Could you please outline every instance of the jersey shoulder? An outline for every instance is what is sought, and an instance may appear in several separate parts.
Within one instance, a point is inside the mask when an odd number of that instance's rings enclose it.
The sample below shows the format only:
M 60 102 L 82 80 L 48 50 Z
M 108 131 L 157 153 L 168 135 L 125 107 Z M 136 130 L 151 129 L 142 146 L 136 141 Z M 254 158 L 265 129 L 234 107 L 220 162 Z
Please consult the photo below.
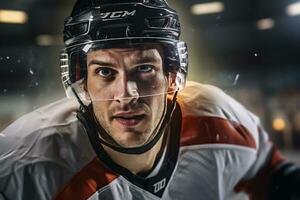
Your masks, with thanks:
M 53 126 L 67 124 L 76 119 L 75 113 L 79 106 L 75 100 L 73 99 L 64 98 L 64 99 L 59 100 L 50 104 L 44 106 L 24 115 L 11 124 L 7 128 L 3 130 L 3 133 L 7 133 L 11 134 L 14 132 L 18 132 L 22 127 L 22 135 L 27 132 L 32 132 L 38 130 L 36 129 L 41 129 Z
M 248 115 L 249 111 L 243 106 L 219 88 L 215 86 L 211 85 L 198 83 L 196 82 L 188 81 L 186 87 L 179 92 L 178 99 L 179 103 L 182 107 L 186 115 L 211 116 L 219 117 L 229 119 L 235 120 L 239 120 L 240 115 L 235 114 L 240 113 Z
M 193 82 L 187 82 L 186 86 L 178 95 L 178 100 L 182 113 L 182 129 L 184 138 L 191 138 L 191 134 L 199 138 L 202 142 L 213 143 L 226 143 L 236 145 L 234 144 L 250 147 L 255 147 L 258 142 L 258 136 L 257 127 L 259 123 L 259 119 L 242 105 L 224 92 L 224 91 L 217 87 L 210 85 Z
M 80 162 L 86 163 L 94 154 L 84 134 L 84 130 L 76 117 L 76 112 L 79 107 L 78 103 L 74 100 L 65 98 L 40 108 L 23 116 L 14 122 L 1 132 L 0 137 L 0 163 L 1 167 L 0 172 L 0 177 L 11 173 L 19 168 L 25 167 L 26 165 L 43 162 L 49 162 L 76 170 L 77 166 L 80 166 Z M 85 148 L 86 155 L 80 154 L 81 150 Z M 16 169 L 12 169 L 11 165 L 16 167 Z M 72 167 L 76 162 L 76 166 Z

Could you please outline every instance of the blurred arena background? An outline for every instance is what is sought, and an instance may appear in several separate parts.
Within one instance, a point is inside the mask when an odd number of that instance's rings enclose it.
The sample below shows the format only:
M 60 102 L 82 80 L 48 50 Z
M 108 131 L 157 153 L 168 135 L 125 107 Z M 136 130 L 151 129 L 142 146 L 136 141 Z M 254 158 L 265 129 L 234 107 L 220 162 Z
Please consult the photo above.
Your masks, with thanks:
M 180 12 L 182 26 L 182 39 L 189 44 L 190 71 L 188 79 L 204 83 L 217 85 L 238 100 L 253 112 L 259 116 L 271 139 L 281 148 L 283 153 L 290 159 L 300 164 L 300 57 L 299 53 L 300 43 L 300 1 L 292 0 L 241 0 L 237 1 L 229 0 L 214 1 L 202 0 L 169 0 L 170 4 Z M 58 55 L 62 45 L 63 19 L 69 14 L 74 0 L 25 0 L 5 0 L 0 2 L 0 130 L 22 115 L 43 105 L 64 97 L 64 93 L 60 80 Z

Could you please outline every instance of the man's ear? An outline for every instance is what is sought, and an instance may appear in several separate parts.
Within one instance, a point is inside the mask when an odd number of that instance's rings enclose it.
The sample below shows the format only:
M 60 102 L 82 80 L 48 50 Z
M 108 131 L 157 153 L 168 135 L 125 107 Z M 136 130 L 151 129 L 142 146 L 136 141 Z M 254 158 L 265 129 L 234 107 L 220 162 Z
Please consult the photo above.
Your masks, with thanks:
M 85 77 L 83 81 L 83 88 L 85 92 L 88 92 L 87 85 L 87 77 Z
M 87 77 L 85 77 L 83 81 L 83 88 L 84 94 L 84 98 L 90 100 L 91 99 L 89 93 L 88 92 L 87 81 Z

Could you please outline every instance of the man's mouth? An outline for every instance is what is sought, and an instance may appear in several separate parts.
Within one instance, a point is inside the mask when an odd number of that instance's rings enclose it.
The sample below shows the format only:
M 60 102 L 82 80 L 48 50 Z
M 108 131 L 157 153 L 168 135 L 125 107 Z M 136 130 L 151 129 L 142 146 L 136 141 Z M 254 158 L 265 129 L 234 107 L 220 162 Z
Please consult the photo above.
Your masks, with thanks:
M 119 123 L 124 126 L 134 126 L 141 122 L 145 117 L 146 116 L 145 114 L 129 113 L 121 113 L 114 115 L 113 118 L 114 119 Z

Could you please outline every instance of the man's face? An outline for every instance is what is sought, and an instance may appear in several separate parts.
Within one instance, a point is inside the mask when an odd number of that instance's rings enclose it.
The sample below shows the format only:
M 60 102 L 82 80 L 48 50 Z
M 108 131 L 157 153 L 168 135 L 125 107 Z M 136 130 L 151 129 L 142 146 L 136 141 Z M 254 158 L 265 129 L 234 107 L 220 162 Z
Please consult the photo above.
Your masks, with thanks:
M 102 126 L 112 137 L 117 143 L 125 147 L 135 147 L 145 144 L 151 136 L 154 130 L 161 118 L 164 110 L 165 100 L 165 93 L 167 90 L 168 82 L 163 70 L 163 61 L 158 49 L 149 47 L 150 48 L 121 48 L 105 49 L 92 51 L 87 54 L 87 92 L 92 100 L 95 116 Z

